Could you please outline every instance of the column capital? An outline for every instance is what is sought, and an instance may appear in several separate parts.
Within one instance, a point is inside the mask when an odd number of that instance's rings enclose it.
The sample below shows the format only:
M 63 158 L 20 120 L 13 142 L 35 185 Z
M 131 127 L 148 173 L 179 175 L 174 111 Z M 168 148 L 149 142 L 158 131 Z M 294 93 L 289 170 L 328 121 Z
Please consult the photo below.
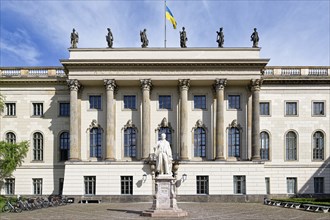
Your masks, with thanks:
M 148 90 L 150 91 L 152 87 L 151 79 L 143 79 L 141 80 L 140 81 L 141 85 L 141 89 L 144 90 Z
M 260 88 L 262 84 L 263 80 L 261 79 L 251 79 L 251 81 L 250 88 L 252 92 L 255 91 L 260 91 Z
M 68 87 L 69 87 L 71 91 L 78 91 L 81 87 L 81 86 L 80 82 L 76 79 L 68 79 L 67 81 Z
M 225 89 L 223 88 L 225 87 L 227 83 L 227 79 L 221 79 L 217 78 L 216 80 L 215 78 L 215 84 L 214 82 L 213 86 L 215 90 L 216 91 L 221 89 Z
M 105 86 L 107 91 L 110 91 L 108 90 L 116 92 L 117 88 L 117 85 L 115 80 L 113 79 L 106 79 L 104 80 L 104 84 Z
M 190 86 L 190 79 L 181 79 L 180 78 L 179 83 L 180 90 L 185 90 L 183 89 L 188 90 Z

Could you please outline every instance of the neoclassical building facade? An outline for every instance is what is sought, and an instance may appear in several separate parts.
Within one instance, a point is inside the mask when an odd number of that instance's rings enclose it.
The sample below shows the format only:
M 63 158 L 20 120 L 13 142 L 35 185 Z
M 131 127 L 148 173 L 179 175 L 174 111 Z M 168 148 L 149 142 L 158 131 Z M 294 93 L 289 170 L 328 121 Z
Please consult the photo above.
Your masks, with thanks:
M 173 156 L 173 173 L 177 181 L 177 193 L 183 200 L 192 196 L 203 198 L 237 197 L 246 200 L 254 196 L 261 198 L 266 195 L 281 196 L 300 194 L 330 195 L 330 146 L 329 142 L 330 126 L 330 87 L 329 66 L 315 67 L 267 67 L 268 59 L 260 58 L 260 48 L 196 48 L 174 49 L 165 48 L 121 49 L 108 49 L 77 48 L 69 50 L 70 58 L 61 60 L 63 67 L 1 68 L 0 92 L 5 96 L 5 108 L 0 117 L 0 131 L 2 140 L 13 142 L 29 140 L 30 148 L 22 166 L 16 169 L 11 178 L 6 178 L 1 194 L 39 195 L 60 194 L 79 197 L 123 198 L 129 196 L 146 197 L 154 194 L 155 165 L 153 155 L 154 147 L 161 133 L 165 133 L 171 145 Z

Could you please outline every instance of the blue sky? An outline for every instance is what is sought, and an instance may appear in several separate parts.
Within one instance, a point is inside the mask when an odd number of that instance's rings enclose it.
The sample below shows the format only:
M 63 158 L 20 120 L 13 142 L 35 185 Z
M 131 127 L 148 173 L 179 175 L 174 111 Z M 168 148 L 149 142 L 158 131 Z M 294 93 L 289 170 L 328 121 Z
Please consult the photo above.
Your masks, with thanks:
M 0 66 L 61 66 L 59 59 L 68 58 L 68 47 L 70 47 L 70 33 L 74 27 L 79 33 L 79 48 L 105 48 L 107 44 L 105 38 L 109 26 L 112 30 L 114 37 L 114 47 L 120 48 L 135 47 L 140 47 L 139 31 L 146 28 L 149 41 L 149 47 L 164 47 L 164 0 L 159 0 L 0 0 L 1 11 L 0 42 Z M 178 27 L 175 31 L 167 20 L 167 47 L 179 47 L 179 31 L 184 25 L 188 38 L 187 47 L 217 47 L 216 34 L 220 27 L 224 27 L 225 40 L 224 47 L 251 47 L 250 36 L 255 26 L 258 30 L 260 38 L 261 57 L 271 59 L 269 65 L 276 66 L 294 65 L 313 66 L 330 65 L 330 5 L 329 0 L 229 0 L 167 0 L 167 4 L 177 21 Z

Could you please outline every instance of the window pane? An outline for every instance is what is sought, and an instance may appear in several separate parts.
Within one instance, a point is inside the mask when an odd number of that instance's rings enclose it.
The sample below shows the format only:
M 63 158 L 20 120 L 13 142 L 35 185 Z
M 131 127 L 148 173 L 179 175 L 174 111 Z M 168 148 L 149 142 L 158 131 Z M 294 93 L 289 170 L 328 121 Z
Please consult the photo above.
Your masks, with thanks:
M 238 128 L 230 128 L 228 131 L 228 156 L 231 157 L 239 157 L 240 155 L 240 133 Z
M 204 128 L 196 128 L 194 131 L 194 156 L 197 157 L 206 157 L 206 133 Z
M 228 95 L 228 108 L 231 109 L 240 109 L 240 95 Z
M 206 96 L 204 95 L 195 95 L 194 98 L 194 109 L 206 109 Z
M 124 96 L 124 109 L 136 109 L 136 96 Z
M 261 102 L 260 105 L 260 115 L 270 115 L 269 108 L 269 102 Z
M 297 102 L 286 102 L 286 115 L 297 115 Z
M 136 130 L 133 128 L 126 128 L 124 132 L 124 156 L 127 157 L 136 157 Z
M 90 108 L 91 109 L 101 109 L 101 96 L 89 96 Z
M 159 98 L 159 109 L 171 109 L 171 96 L 165 95 L 160 95 Z
M 100 128 L 94 128 L 90 130 L 90 157 L 95 157 L 100 158 L 102 154 L 102 132 Z
M 70 104 L 68 103 L 60 103 L 60 114 L 58 115 L 63 116 L 69 116 L 70 114 Z

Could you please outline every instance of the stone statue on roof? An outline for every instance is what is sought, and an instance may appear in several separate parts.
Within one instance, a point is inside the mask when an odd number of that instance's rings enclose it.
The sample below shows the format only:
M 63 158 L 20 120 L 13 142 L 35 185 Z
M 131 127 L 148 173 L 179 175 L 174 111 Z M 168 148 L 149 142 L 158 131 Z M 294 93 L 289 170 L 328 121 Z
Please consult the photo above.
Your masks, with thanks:
M 180 47 L 182 48 L 186 48 L 187 46 L 186 47 L 186 43 L 188 40 L 187 35 L 185 29 L 185 27 L 182 27 L 182 31 L 180 31 Z
M 253 41 L 253 46 L 251 47 L 255 48 L 259 48 L 258 47 L 259 38 L 258 33 L 256 28 L 254 28 L 254 31 L 251 36 L 251 41 Z
M 110 28 L 107 28 L 108 32 L 107 36 L 106 34 L 106 39 L 108 46 L 108 48 L 112 48 L 113 44 L 113 39 L 114 41 L 113 35 Z
M 142 45 L 141 46 L 142 48 L 146 48 L 147 47 L 149 42 L 147 36 L 146 31 L 148 30 L 144 29 L 143 31 L 140 31 L 140 36 Z
M 71 48 L 77 48 L 77 44 L 79 40 L 79 36 L 77 31 L 76 33 L 74 27 L 73 30 L 71 34 Z
M 217 38 L 216 42 L 218 42 L 218 46 L 219 48 L 223 48 L 224 40 L 223 28 L 221 26 L 219 33 L 217 30 Z

